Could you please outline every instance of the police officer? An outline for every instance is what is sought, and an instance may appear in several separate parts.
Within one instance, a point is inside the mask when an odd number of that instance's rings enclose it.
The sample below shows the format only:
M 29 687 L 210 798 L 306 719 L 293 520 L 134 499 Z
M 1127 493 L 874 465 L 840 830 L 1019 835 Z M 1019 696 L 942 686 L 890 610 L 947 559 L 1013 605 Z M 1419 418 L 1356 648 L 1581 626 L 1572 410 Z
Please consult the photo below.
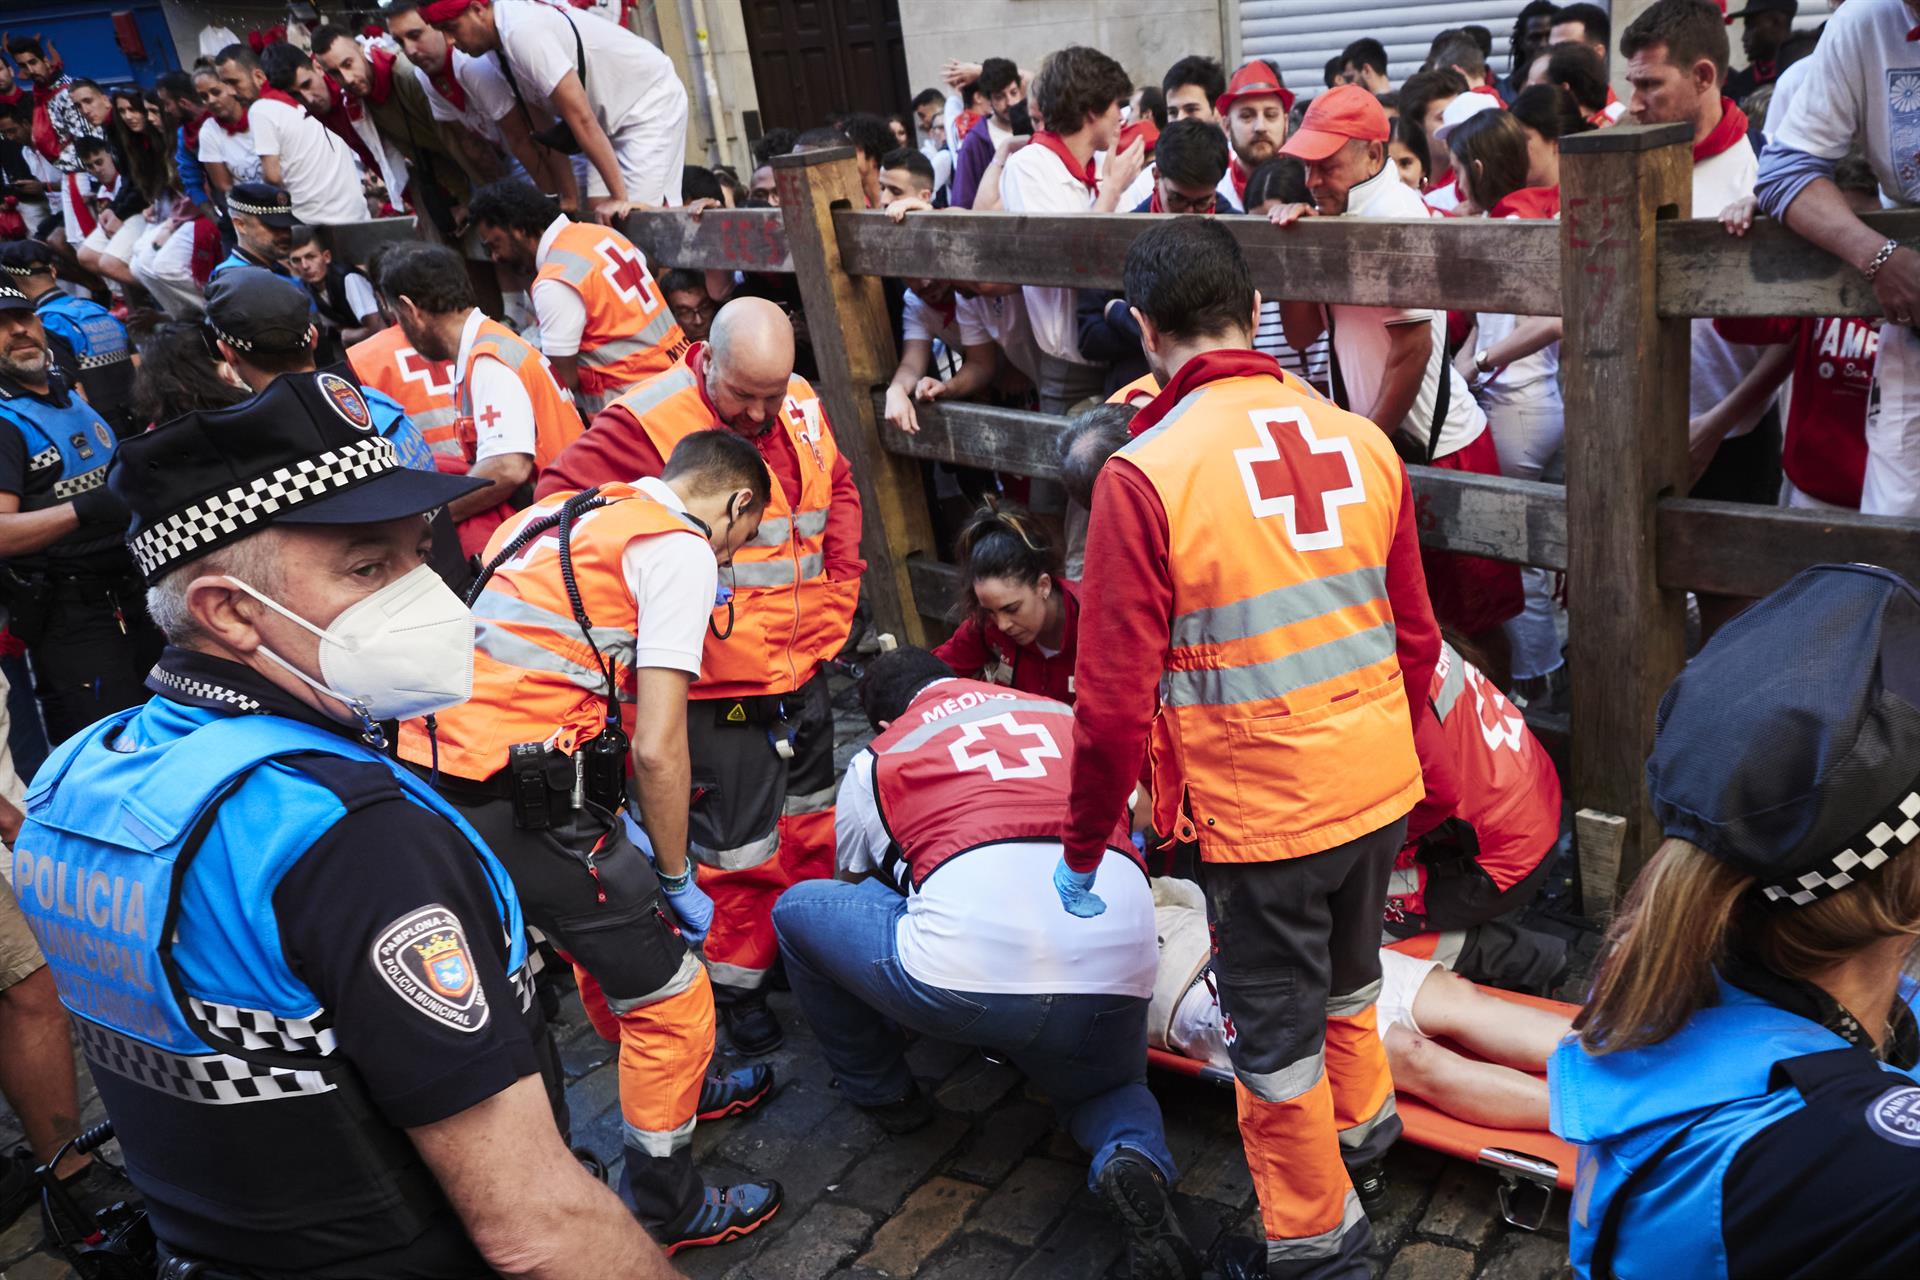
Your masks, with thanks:
M 238 266 L 258 267 L 292 279 L 284 260 L 291 249 L 291 229 L 295 224 L 290 197 L 286 189 L 264 182 L 236 183 L 227 193 L 227 207 L 236 241 L 235 249 L 211 269 L 209 284 L 225 271 Z
M 165 1253 L 206 1262 L 210 1276 L 367 1278 L 490 1274 L 671 1275 L 657 1248 L 563 1145 L 546 1095 L 519 903 L 498 863 L 455 811 L 382 753 L 379 722 L 444 708 L 465 697 L 472 673 L 472 615 L 422 564 L 423 513 L 472 487 L 464 478 L 402 469 L 356 390 L 293 374 L 238 407 L 190 414 L 127 442 L 111 475 L 112 491 L 134 512 L 129 539 L 170 644 L 148 681 L 155 696 L 62 745 L 38 776 L 13 862 L 23 904 L 79 1029 L 92 1072 Z
M 1912 1275 L 1920 1268 L 1920 1220 L 1912 1200 L 1920 1169 L 1920 1058 L 1915 986 L 1901 974 L 1920 933 L 1920 591 L 1890 571 L 1865 565 L 1811 567 L 1723 628 L 1681 674 L 1663 699 L 1646 783 L 1666 838 L 1614 920 L 1588 1005 L 1548 1064 L 1553 1132 L 1583 1146 L 1571 1216 L 1571 1258 L 1580 1276 L 1734 1277 Z
M 618 1041 L 625 1152 L 619 1191 L 669 1253 L 742 1237 L 770 1219 L 782 1203 L 778 1182 L 706 1187 L 694 1167 L 691 1147 L 696 1120 L 742 1113 L 769 1095 L 774 1077 L 764 1063 L 710 1077 L 716 1014 L 710 980 L 686 944 L 705 935 L 714 913 L 688 862 L 688 812 L 692 789 L 687 692 L 698 671 L 719 573 L 716 557 L 728 559 L 756 533 L 770 495 L 769 471 L 752 445 L 728 432 L 690 435 L 676 447 L 661 477 L 550 496 L 500 526 L 485 550 L 485 586 L 473 603 L 478 625 L 472 698 L 434 719 L 402 725 L 398 754 L 441 789 L 496 852 L 517 887 L 529 919 L 573 963 L 588 1014 L 606 1038 Z M 659 861 L 657 875 L 623 823 L 630 760 L 639 820 Z
M 31 239 L 0 244 L 0 267 L 35 306 L 47 334 L 50 352 L 70 384 L 82 388 L 90 404 L 122 438 L 138 428 L 132 406 L 134 370 L 132 345 L 125 325 L 104 306 L 87 298 L 76 297 L 58 286 L 55 278 L 56 254 L 45 242 Z
M 6 557 L 0 576 L 14 634 L 27 646 L 37 694 L 50 740 L 57 743 L 100 716 L 144 700 L 142 678 L 162 646 L 141 602 L 141 586 L 118 532 L 125 516 L 103 485 L 117 442 L 113 431 L 85 400 L 70 391 L 51 364 L 45 331 L 32 303 L 8 281 L 0 281 L 0 556 Z

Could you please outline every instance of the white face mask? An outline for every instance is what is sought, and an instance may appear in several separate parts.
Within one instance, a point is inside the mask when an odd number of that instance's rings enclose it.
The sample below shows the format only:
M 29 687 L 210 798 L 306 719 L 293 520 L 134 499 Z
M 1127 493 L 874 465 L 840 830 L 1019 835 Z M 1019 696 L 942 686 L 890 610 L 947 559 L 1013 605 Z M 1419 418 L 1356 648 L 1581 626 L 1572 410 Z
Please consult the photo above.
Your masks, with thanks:
M 347 706 L 365 721 L 363 733 L 376 721 L 419 717 L 465 702 L 472 691 L 475 631 L 472 613 L 429 567 L 424 564 L 342 611 L 327 628 L 321 629 L 239 579 L 228 576 L 227 581 L 320 638 L 320 681 L 313 678 L 262 644 L 260 652 L 314 689 Z

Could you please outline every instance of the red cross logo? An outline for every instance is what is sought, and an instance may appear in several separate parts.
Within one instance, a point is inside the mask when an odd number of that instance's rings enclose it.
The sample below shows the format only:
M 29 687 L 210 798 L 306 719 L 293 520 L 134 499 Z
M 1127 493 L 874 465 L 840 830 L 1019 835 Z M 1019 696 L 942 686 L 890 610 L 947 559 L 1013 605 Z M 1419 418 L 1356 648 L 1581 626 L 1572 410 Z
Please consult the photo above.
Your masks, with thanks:
M 1283 521 L 1290 541 L 1297 551 L 1324 550 L 1344 545 L 1339 508 L 1364 502 L 1364 487 L 1351 442 L 1343 436 L 1320 440 L 1305 414 L 1293 408 L 1250 412 L 1258 444 L 1233 453 L 1255 518 L 1279 516 Z
M 479 415 L 478 421 L 487 429 L 491 430 L 497 422 L 501 415 L 497 407 L 489 406 Z
M 950 754 L 958 770 L 965 771 L 985 769 L 994 780 L 1041 777 L 1047 773 L 1046 759 L 1062 759 L 1061 750 L 1045 724 L 1023 724 L 1010 712 L 964 725 L 959 736 L 950 746 Z M 1015 764 L 1002 755 L 1002 743 L 1006 747 Z M 1016 745 L 1014 739 L 1028 740 Z M 988 731 L 995 730 L 990 740 Z
M 650 310 L 656 305 L 652 279 L 642 256 L 632 247 L 608 237 L 599 244 L 598 251 L 609 263 L 601 272 L 617 293 L 628 302 Z
M 1473 690 L 1477 717 L 1484 740 L 1491 750 L 1518 750 L 1524 728 L 1524 718 L 1501 693 L 1499 689 L 1486 680 L 1476 668 L 1468 665 L 1465 669 L 1466 682 Z
M 437 398 L 451 399 L 453 395 L 452 362 L 428 360 L 409 345 L 397 349 L 397 362 L 403 381 L 420 382 L 429 394 Z

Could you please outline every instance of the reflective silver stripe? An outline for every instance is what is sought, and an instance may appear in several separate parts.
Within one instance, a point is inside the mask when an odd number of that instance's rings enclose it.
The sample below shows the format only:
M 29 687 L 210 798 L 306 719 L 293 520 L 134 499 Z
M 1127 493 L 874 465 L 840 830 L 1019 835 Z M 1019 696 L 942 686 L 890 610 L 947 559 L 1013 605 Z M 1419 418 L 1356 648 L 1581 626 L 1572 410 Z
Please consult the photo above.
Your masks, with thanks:
M 690 951 L 683 954 L 681 964 L 671 978 L 661 987 L 643 996 L 625 999 L 606 996 L 607 1007 L 617 1017 L 668 1000 L 685 992 L 697 982 L 701 969 L 700 963 Z
M 663 310 L 634 336 L 611 340 L 588 350 L 583 346 L 577 354 L 582 364 L 592 367 L 611 365 L 634 354 L 658 348 L 665 342 L 675 323 L 671 311 Z
M 820 813 L 830 810 L 834 807 L 838 786 L 830 785 L 815 792 L 786 796 L 783 803 L 783 816 L 790 816 Z
M 694 375 L 686 364 L 680 363 L 665 373 L 639 384 L 623 398 L 622 407 L 637 417 L 683 391 L 695 385 Z
M 769 547 L 783 546 L 788 540 L 791 530 L 791 521 L 783 517 L 764 518 L 750 544 Z
M 1326 1012 L 1329 1017 L 1350 1017 L 1358 1014 L 1378 1001 L 1383 985 L 1381 980 L 1377 979 L 1371 983 L 1351 993 L 1340 995 L 1329 995 L 1326 1004 Z
M 1117 451 L 1118 455 L 1123 456 L 1138 452 L 1173 426 L 1192 406 L 1205 389 L 1201 387 L 1183 397 L 1160 422 L 1132 440 Z
M 1072 718 L 1072 708 L 1060 703 L 1005 697 L 989 697 L 980 704 L 963 708 L 934 720 L 923 723 L 906 733 L 894 744 L 886 749 L 882 754 L 894 754 L 914 750 L 949 727 L 993 718 L 1007 714 L 1016 708 L 1022 714 L 1034 714 Z
M 1242 704 L 1277 698 L 1349 672 L 1358 671 L 1395 654 L 1395 625 L 1387 621 L 1375 627 L 1256 664 L 1238 667 L 1169 671 L 1165 681 L 1167 704 L 1177 706 Z
M 684 1124 L 670 1131 L 654 1131 L 642 1130 L 623 1122 L 624 1140 L 627 1147 L 636 1149 L 651 1157 L 667 1157 L 689 1145 L 696 1125 L 697 1117 L 690 1117 Z
M 595 265 L 592 260 L 582 255 L 566 249 L 552 248 L 542 266 L 552 264 L 560 266 L 560 279 L 576 286 L 583 284 L 595 272 Z
M 1340 1252 L 1341 1242 L 1346 1234 L 1366 1217 L 1356 1194 L 1351 1188 L 1346 1193 L 1340 1226 L 1315 1236 L 1283 1239 L 1267 1238 L 1267 1259 L 1269 1266 L 1277 1262 L 1302 1261 L 1336 1256 Z
M 1280 587 L 1233 603 L 1194 610 L 1174 617 L 1171 629 L 1171 643 L 1174 648 L 1221 643 L 1253 637 L 1275 629 L 1385 597 L 1386 589 L 1384 566 L 1371 566 Z
M 503 592 L 483 592 L 473 609 L 476 625 L 476 649 L 507 665 L 559 674 L 585 690 L 604 693 L 607 678 L 597 664 L 575 661 L 509 629 L 504 624 L 540 629 L 567 643 L 581 646 L 584 640 L 574 619 L 539 607 Z M 630 669 L 634 663 L 636 637 L 617 628 L 595 626 L 590 631 L 595 647 L 614 668 L 617 680 L 622 668 Z
M 1235 1075 L 1244 1086 L 1260 1100 L 1270 1103 L 1283 1103 L 1302 1095 L 1314 1087 L 1324 1075 L 1324 1047 L 1310 1056 L 1271 1072 L 1258 1073 L 1236 1068 Z
M 709 961 L 708 968 L 710 978 L 715 984 L 742 989 L 757 989 L 766 983 L 768 971 L 764 969 L 752 969 L 726 963 Z
M 1464 661 L 1459 653 L 1443 641 L 1442 657 L 1448 666 L 1440 688 L 1434 696 L 1432 702 L 1436 717 L 1444 723 L 1464 688 Z
M 476 620 L 476 650 L 504 664 L 528 670 L 543 671 L 561 675 L 583 690 L 605 694 L 606 679 L 601 671 L 567 659 L 516 633 L 492 623 Z
M 1362 1146 L 1383 1123 L 1398 1118 L 1394 1094 L 1389 1093 L 1378 1111 L 1371 1117 L 1350 1128 L 1339 1132 L 1339 1142 L 1345 1148 L 1356 1149 Z
M 689 839 L 689 855 L 701 865 L 724 871 L 749 869 L 763 864 L 777 852 L 779 843 L 778 825 L 774 829 L 758 839 L 727 849 L 716 849 Z
M 733 567 L 733 580 L 736 586 L 746 588 L 773 588 L 793 585 L 796 580 L 796 565 L 794 561 L 781 559 L 744 563 L 736 562 Z M 808 554 L 798 557 L 798 580 L 806 580 L 820 577 L 824 571 L 824 560 L 822 554 Z
M 458 409 L 452 405 L 445 407 L 425 410 L 408 414 L 410 420 L 423 432 L 451 425 L 457 421 L 460 415 Z
M 578 624 L 572 616 L 545 609 L 516 596 L 500 591 L 483 591 L 473 608 L 474 617 L 482 620 L 538 628 L 552 632 L 569 643 L 581 643 L 583 639 Z M 623 649 L 630 658 L 635 641 L 633 634 L 614 626 L 593 626 L 589 632 L 594 646 L 602 651 Z
M 471 359 L 483 355 L 493 358 L 517 371 L 524 362 L 531 349 L 525 346 L 514 346 L 504 335 L 482 335 L 476 339 L 470 351 L 469 372 L 471 368 Z
M 825 510 L 801 511 L 796 514 L 795 521 L 799 536 L 804 538 L 822 536 L 827 526 L 829 513 Z

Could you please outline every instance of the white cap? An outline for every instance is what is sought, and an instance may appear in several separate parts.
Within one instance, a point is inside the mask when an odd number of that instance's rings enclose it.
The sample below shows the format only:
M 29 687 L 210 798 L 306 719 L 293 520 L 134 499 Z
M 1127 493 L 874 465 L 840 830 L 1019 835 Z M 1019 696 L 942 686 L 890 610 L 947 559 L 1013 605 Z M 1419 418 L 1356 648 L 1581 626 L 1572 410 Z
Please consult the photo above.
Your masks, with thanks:
M 1504 109 L 1499 99 L 1491 94 L 1473 91 L 1456 96 L 1443 110 L 1441 120 L 1433 134 L 1434 140 L 1444 145 L 1448 137 L 1457 125 L 1484 111 Z

